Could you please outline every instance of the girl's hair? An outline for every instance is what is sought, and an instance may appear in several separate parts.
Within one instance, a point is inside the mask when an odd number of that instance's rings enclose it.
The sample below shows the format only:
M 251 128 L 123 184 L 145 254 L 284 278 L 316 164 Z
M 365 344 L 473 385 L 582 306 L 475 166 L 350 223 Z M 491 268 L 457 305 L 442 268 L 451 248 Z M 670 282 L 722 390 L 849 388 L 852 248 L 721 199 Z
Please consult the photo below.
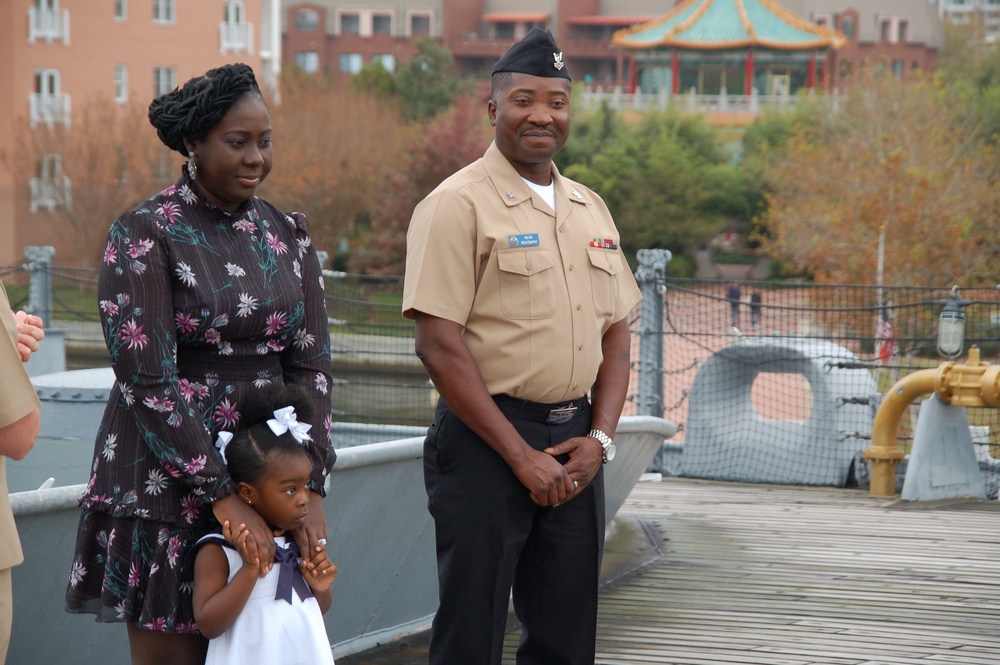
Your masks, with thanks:
M 195 141 L 203 139 L 211 129 L 223 119 L 233 105 L 248 93 L 262 96 L 252 68 L 245 64 L 231 64 L 210 70 L 203 75 L 191 79 L 182 86 L 153 100 L 149 107 L 148 117 L 161 141 L 169 148 L 187 157 L 188 151 L 184 144 L 185 138 Z
M 294 407 L 296 419 L 301 423 L 310 423 L 313 412 L 311 403 L 303 390 L 295 385 L 268 384 L 250 395 L 241 406 L 240 428 L 233 432 L 233 437 L 225 449 L 225 456 L 230 474 L 235 482 L 255 483 L 266 470 L 269 457 L 274 454 L 306 454 L 305 447 L 288 432 L 278 435 L 272 431 L 267 421 L 274 418 L 274 411 L 290 406 Z

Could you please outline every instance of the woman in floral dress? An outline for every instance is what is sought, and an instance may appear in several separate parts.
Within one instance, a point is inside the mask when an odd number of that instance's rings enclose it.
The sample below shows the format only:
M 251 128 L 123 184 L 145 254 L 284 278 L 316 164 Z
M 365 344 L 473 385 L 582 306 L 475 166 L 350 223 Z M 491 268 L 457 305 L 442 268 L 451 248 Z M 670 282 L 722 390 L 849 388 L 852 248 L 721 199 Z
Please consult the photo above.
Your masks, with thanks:
M 99 622 L 126 622 L 133 663 L 203 663 L 206 644 L 193 620 L 190 584 L 181 583 L 179 573 L 186 549 L 223 521 L 247 525 L 265 570 L 273 560 L 274 544 L 268 525 L 236 496 L 234 484 L 213 442 L 219 430 L 233 430 L 240 419 L 241 404 L 250 392 L 267 383 L 293 383 L 305 388 L 314 404 L 313 440 L 307 446 L 312 465 L 310 510 L 306 523 L 293 535 L 306 558 L 326 547 L 326 528 L 321 500 L 336 455 L 330 442 L 331 410 L 329 394 L 330 344 L 321 270 L 302 214 L 285 214 L 254 194 L 272 166 L 270 116 L 250 67 L 232 64 L 206 73 L 152 102 L 148 116 L 164 144 L 188 157 L 179 181 L 113 222 L 101 265 L 99 295 L 103 330 L 116 379 L 96 440 L 91 477 L 80 503 L 83 508 L 65 603 L 69 612 L 96 614 Z

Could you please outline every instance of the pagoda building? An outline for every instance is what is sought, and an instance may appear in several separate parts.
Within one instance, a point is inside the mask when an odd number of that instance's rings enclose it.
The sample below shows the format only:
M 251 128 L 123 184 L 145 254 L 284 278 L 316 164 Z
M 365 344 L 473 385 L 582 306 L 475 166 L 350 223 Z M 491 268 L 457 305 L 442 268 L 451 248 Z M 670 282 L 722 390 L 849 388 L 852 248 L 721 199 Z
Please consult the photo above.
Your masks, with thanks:
M 790 95 L 801 89 L 829 88 L 828 55 L 847 41 L 839 32 L 797 16 L 774 0 L 684 0 L 662 17 L 615 32 L 611 43 L 630 52 L 632 92 L 638 86 L 644 93 L 659 94 L 665 91 L 675 94 L 691 90 L 700 95 L 738 94 Z

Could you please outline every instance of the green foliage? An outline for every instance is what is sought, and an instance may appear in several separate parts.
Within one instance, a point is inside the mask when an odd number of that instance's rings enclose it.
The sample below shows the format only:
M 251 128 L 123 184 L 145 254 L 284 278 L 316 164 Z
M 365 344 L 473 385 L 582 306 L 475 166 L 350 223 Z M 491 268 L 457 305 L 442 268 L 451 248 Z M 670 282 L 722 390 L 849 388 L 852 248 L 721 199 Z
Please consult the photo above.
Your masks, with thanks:
M 636 121 L 626 121 L 606 107 L 596 111 L 575 116 L 573 136 L 560 158 L 565 174 L 592 188 L 605 199 L 615 218 L 626 251 L 631 253 L 640 248 L 668 248 L 677 257 L 705 242 L 725 227 L 728 216 L 748 216 L 745 192 L 748 183 L 730 161 L 712 131 L 699 118 L 670 112 L 647 115 Z
M 398 93 L 396 79 L 392 73 L 385 69 L 381 62 L 376 62 L 370 65 L 365 65 L 355 76 L 352 81 L 352 89 L 357 92 L 371 94 L 381 99 L 387 99 L 395 97 Z
M 395 86 L 404 116 L 410 120 L 426 121 L 434 117 L 451 106 L 454 100 L 462 91 L 463 83 L 454 73 L 454 60 L 450 51 L 428 38 L 415 41 L 417 53 L 398 69 L 395 75 Z

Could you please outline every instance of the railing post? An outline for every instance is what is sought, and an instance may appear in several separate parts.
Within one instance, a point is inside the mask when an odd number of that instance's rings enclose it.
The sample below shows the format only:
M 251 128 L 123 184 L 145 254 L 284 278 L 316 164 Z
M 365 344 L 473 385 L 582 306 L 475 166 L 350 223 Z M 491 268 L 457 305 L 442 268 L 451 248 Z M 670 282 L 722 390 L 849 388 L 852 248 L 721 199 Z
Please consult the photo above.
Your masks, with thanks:
M 54 246 L 27 246 L 24 252 L 28 261 L 24 268 L 30 273 L 28 312 L 42 318 L 45 332 L 44 339 L 25 367 L 29 376 L 34 376 L 65 371 L 66 367 L 65 346 L 65 330 L 53 328 L 53 302 L 51 272 L 52 259 L 55 253 Z
M 639 374 L 638 381 L 637 414 L 662 417 L 664 408 L 663 367 L 663 336 L 664 302 L 666 267 L 672 257 L 671 251 L 664 249 L 639 249 L 636 254 L 640 265 L 635 275 L 643 296 L 639 329 L 640 343 L 638 369 Z M 655 472 L 661 470 L 663 453 L 661 449 L 648 469 Z
M 52 298 L 51 265 L 55 251 L 53 246 L 29 246 L 24 249 L 28 262 L 25 266 L 30 275 L 29 298 L 29 312 L 42 318 L 46 326 L 50 325 L 52 313 Z

